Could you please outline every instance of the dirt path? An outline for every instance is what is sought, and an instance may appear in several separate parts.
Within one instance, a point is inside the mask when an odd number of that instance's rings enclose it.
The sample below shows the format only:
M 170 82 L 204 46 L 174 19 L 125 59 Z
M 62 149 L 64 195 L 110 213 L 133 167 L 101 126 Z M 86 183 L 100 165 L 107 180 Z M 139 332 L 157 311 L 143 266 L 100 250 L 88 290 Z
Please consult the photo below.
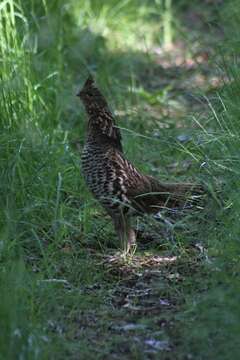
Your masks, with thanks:
M 105 322 L 105 329 L 104 333 L 97 332 L 95 341 L 106 345 L 106 358 L 113 359 L 160 359 L 192 359 L 191 354 L 181 353 L 181 347 L 183 342 L 182 323 L 178 319 L 182 312 L 187 298 L 194 292 L 201 291 L 203 287 L 201 280 L 205 273 L 205 264 L 209 261 L 206 249 L 199 243 L 193 241 L 192 245 L 183 247 L 174 254 L 174 246 L 170 249 L 164 249 L 156 254 L 146 251 L 145 243 L 152 240 L 147 239 L 148 235 L 143 233 L 140 237 L 141 252 L 128 259 L 123 259 L 118 256 L 105 256 L 100 262 L 111 285 L 106 298 L 109 310 L 103 312 L 95 321 L 96 329 L 99 322 Z M 146 89 L 153 93 L 157 89 L 170 85 L 166 102 L 159 107 L 153 102 L 153 106 L 147 107 L 152 115 L 164 119 L 164 127 L 173 119 L 177 126 L 182 129 L 182 133 L 178 140 L 183 143 L 189 141 L 188 129 L 189 123 L 188 119 L 194 114 L 199 122 L 204 121 L 205 117 L 209 110 L 205 96 L 210 96 L 220 86 L 221 80 L 213 62 L 213 45 L 216 40 L 215 36 L 221 39 L 222 33 L 217 29 L 209 31 L 208 25 L 204 24 L 200 14 L 192 12 L 185 15 L 185 22 L 189 29 L 194 25 L 195 32 L 192 33 L 193 45 L 189 47 L 189 43 L 179 42 L 166 49 L 156 48 L 152 50 L 155 61 L 155 66 L 141 75 L 141 79 Z M 175 174 L 187 171 L 190 165 L 186 162 L 178 163 L 173 161 L 172 166 L 168 169 Z

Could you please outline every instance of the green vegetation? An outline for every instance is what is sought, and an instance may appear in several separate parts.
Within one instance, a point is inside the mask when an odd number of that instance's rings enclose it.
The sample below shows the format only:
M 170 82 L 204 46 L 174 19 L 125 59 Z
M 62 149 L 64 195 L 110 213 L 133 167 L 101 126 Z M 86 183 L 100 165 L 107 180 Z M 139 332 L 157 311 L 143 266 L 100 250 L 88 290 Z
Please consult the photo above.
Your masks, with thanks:
M 240 168 L 239 153 L 240 80 L 239 73 L 239 34 L 240 8 L 237 0 L 192 2 L 163 0 L 107 0 L 58 0 L 52 1 L 2 0 L 0 4 L 0 205 L 0 359 L 171 359 L 239 359 L 240 312 L 239 297 L 239 229 L 240 197 L 238 193 Z M 117 255 L 118 244 L 108 218 L 86 189 L 81 174 L 79 151 L 83 144 L 86 125 L 84 110 L 75 95 L 87 77 L 88 71 L 93 73 L 115 112 L 124 137 L 124 147 L 128 156 L 141 170 L 163 179 L 180 180 L 191 179 L 204 182 L 210 193 L 203 210 L 188 212 L 173 219 L 171 229 L 151 218 L 138 219 L 139 249 L 133 257 L 124 261 Z

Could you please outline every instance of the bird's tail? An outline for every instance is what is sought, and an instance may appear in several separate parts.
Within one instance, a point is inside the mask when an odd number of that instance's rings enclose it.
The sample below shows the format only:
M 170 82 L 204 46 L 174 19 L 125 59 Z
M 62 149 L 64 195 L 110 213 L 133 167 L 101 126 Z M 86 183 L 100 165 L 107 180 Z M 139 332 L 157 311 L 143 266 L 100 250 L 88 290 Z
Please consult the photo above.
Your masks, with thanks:
M 146 213 L 156 213 L 163 209 L 168 209 L 177 208 L 184 209 L 189 208 L 197 204 L 202 196 L 204 192 L 203 186 L 199 184 L 189 183 L 163 183 L 151 177 L 148 177 L 150 184 L 151 191 L 147 193 L 138 196 L 138 200 L 137 200 L 139 207 L 143 209 Z

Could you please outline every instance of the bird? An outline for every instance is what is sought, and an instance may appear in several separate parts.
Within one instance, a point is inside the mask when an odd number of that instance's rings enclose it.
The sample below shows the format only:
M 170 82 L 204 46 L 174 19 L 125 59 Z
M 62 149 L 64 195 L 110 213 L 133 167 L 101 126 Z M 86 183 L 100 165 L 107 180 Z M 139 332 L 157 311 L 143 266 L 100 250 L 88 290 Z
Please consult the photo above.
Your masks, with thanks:
M 90 75 L 77 95 L 81 100 L 84 106 L 88 119 L 86 137 L 81 157 L 81 163 L 83 176 L 88 187 L 94 196 L 110 216 L 121 245 L 126 254 L 136 247 L 136 233 L 130 221 L 134 215 L 157 214 L 161 209 L 182 208 L 191 194 L 198 194 L 202 192 L 202 185 L 191 183 L 165 183 L 151 176 L 143 174 L 125 157 L 122 144 L 122 138 L 120 130 L 117 125 L 106 99 L 98 87 L 92 75 Z

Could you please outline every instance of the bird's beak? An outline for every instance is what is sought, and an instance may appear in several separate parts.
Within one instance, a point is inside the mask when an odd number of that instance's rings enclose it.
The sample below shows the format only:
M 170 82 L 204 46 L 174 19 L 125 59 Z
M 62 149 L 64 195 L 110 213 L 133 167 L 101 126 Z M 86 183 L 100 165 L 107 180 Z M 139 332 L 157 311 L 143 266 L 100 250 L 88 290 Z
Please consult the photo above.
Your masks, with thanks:
M 76 95 L 77 97 L 81 97 L 82 93 L 80 90 Z

